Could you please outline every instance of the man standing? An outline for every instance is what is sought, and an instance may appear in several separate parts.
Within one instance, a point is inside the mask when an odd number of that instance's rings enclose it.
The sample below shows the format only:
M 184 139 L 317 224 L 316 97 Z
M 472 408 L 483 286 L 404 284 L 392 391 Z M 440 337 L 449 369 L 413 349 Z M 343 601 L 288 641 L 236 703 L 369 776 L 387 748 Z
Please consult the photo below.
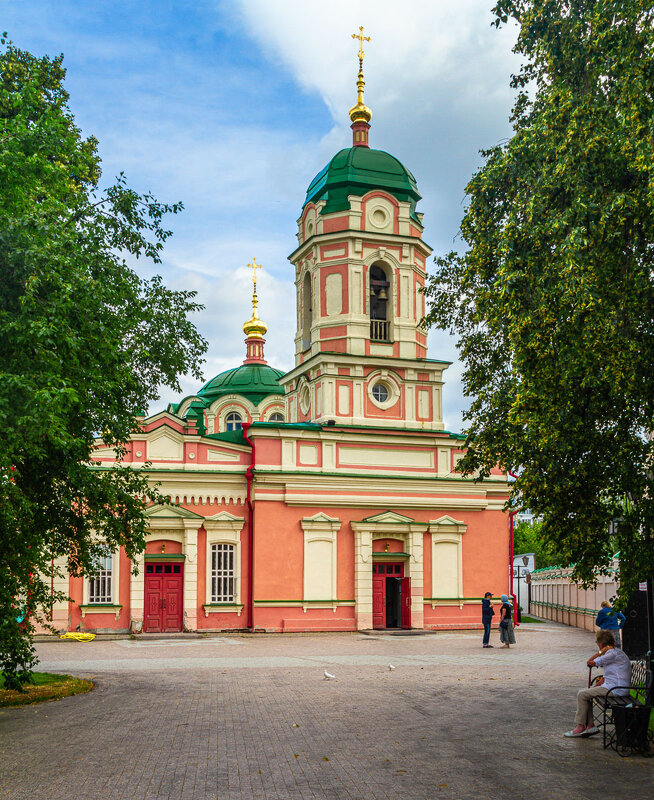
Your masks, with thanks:
M 483 648 L 493 647 L 489 642 L 491 628 L 492 618 L 494 615 L 494 611 L 492 607 L 492 593 L 486 592 L 482 601 L 482 623 L 484 628 L 483 643 Z

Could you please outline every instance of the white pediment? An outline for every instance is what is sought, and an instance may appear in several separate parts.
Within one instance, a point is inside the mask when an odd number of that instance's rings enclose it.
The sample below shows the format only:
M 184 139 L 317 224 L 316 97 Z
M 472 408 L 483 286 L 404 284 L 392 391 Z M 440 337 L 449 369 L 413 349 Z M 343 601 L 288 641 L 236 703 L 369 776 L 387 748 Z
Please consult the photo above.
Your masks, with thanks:
M 367 518 L 363 521 L 367 523 L 384 524 L 407 524 L 414 523 L 415 519 L 391 511 L 387 511 L 374 516 Z
M 144 515 L 150 518 L 167 518 L 190 519 L 194 518 L 199 519 L 203 518 L 199 515 L 180 507 L 157 504 L 150 507 L 144 511 Z
M 429 523 L 430 526 L 464 526 L 467 524 L 463 521 L 457 520 L 448 515 L 444 515 L 436 520 L 430 520 Z
M 322 512 L 320 512 L 315 515 L 311 517 L 303 517 L 301 522 L 327 522 L 331 523 L 336 522 L 340 522 L 339 518 L 334 518 L 329 516 Z
M 226 511 L 221 511 L 215 515 L 205 518 L 205 521 L 230 522 L 237 522 L 244 523 L 244 517 L 238 517 Z
M 162 460 L 181 460 L 183 456 L 183 444 L 180 436 L 167 429 L 161 432 L 157 431 L 148 437 L 148 459 L 153 461 Z

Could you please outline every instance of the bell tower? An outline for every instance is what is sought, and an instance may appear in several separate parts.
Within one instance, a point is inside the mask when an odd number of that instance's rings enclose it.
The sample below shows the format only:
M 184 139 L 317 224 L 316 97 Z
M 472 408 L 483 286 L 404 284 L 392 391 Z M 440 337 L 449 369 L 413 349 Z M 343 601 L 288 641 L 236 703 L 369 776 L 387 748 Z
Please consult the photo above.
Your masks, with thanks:
M 340 150 L 311 182 L 298 223 L 298 248 L 288 257 L 295 269 L 297 325 L 295 340 L 295 368 L 282 379 L 286 392 L 288 421 L 337 422 L 341 424 L 414 427 L 442 431 L 441 387 L 443 371 L 450 363 L 427 359 L 426 335 L 419 325 L 425 311 L 423 289 L 426 278 L 426 261 L 432 250 L 422 239 L 422 215 L 415 210 L 420 197 L 414 176 L 392 154 L 369 148 L 371 111 L 364 103 L 363 41 L 371 41 L 360 27 L 358 56 L 357 101 L 349 113 L 353 138 L 352 147 Z

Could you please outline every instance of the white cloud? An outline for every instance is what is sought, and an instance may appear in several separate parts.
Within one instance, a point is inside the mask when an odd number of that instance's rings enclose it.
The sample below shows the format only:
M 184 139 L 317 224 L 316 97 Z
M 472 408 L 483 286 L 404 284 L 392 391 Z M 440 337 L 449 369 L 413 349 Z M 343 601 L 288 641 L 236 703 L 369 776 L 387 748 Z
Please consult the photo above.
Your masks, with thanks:
M 296 247 L 295 226 L 309 182 L 336 151 L 352 142 L 347 113 L 356 98 L 357 44 L 350 36 L 363 24 L 373 40 L 366 44 L 366 101 L 373 111 L 371 145 L 392 152 L 415 174 L 422 197 L 426 241 L 441 253 L 453 247 L 462 214 L 465 184 L 481 161 L 477 152 L 509 135 L 510 73 L 517 70 L 516 58 L 510 53 L 515 31 L 490 29 L 492 0 L 332 0 L 327 4 L 297 0 L 218 0 L 200 4 L 119 3 L 105 9 L 72 2 L 14 4 L 8 14 L 17 43 L 35 52 L 65 53 L 72 108 L 86 135 L 97 134 L 107 182 L 121 169 L 137 191 L 151 190 L 162 201 L 184 200 L 185 212 L 167 221 L 176 234 L 166 245 L 163 265 L 137 264 L 140 273 L 162 272 L 169 286 L 195 289 L 206 310 L 197 316 L 198 327 L 210 343 L 205 372 L 207 378 L 242 361 L 244 354 L 241 327 L 250 314 L 245 264 L 254 256 L 266 267 L 260 278 L 260 314 L 269 326 L 266 354 L 272 366 L 292 367 L 295 320 L 294 274 L 286 256 Z M 447 370 L 444 404 L 446 428 L 458 431 L 465 399 L 461 395 L 460 363 Z M 456 360 L 455 344 L 446 333 L 430 332 L 430 357 Z M 184 378 L 184 392 L 196 391 L 198 382 Z M 179 399 L 164 392 L 164 401 Z

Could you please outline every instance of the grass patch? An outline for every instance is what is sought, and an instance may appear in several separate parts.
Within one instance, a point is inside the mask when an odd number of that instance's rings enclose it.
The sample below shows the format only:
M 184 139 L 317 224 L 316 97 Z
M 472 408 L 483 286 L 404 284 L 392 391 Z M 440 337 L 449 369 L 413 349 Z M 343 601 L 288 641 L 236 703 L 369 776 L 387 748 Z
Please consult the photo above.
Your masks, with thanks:
M 546 621 L 547 620 L 533 618 L 533 617 L 526 615 L 523 614 L 521 618 L 521 622 L 525 623 L 545 623 Z
M 92 681 L 71 676 L 46 673 L 34 672 L 32 676 L 32 683 L 26 684 L 23 692 L 4 689 L 4 678 L 0 674 L 0 707 L 6 707 L 26 705 L 51 700 L 56 700 L 73 695 L 90 691 L 93 687 Z

